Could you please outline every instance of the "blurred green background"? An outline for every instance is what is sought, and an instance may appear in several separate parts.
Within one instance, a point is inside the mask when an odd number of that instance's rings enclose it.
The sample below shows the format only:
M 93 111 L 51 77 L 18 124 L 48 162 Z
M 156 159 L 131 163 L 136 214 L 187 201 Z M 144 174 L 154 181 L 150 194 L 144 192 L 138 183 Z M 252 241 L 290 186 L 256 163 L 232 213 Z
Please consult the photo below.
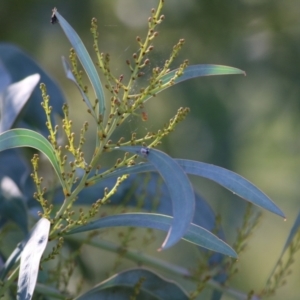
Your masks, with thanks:
M 229 0 L 225 1 L 209 0 L 167 0 L 163 12 L 167 17 L 159 29 L 160 34 L 155 43 L 155 52 L 152 56 L 151 67 L 163 65 L 175 43 L 181 38 L 187 40 L 174 68 L 185 58 L 189 59 L 190 64 L 209 63 L 233 66 L 246 71 L 247 76 L 227 76 L 200 78 L 185 82 L 160 94 L 146 105 L 145 109 L 150 119 L 142 123 L 139 117 L 130 119 L 123 134 L 134 131 L 145 132 L 157 129 L 176 113 L 179 106 L 187 106 L 192 109 L 185 122 L 179 125 L 176 132 L 170 135 L 161 148 L 172 156 L 203 161 L 228 168 L 244 176 L 268 194 L 286 213 L 287 222 L 264 211 L 263 220 L 251 240 L 246 253 L 241 256 L 238 263 L 240 272 L 232 281 L 232 286 L 246 292 L 253 288 L 256 292 L 262 288 L 280 252 L 299 209 L 300 139 L 300 124 L 299 120 L 300 106 L 300 2 L 295 0 Z M 55 6 L 79 34 L 92 54 L 92 37 L 89 30 L 91 17 L 96 17 L 98 21 L 100 50 L 111 54 L 111 70 L 117 75 L 129 73 L 125 62 L 137 49 L 136 36 L 144 36 L 147 30 L 147 20 L 151 8 L 156 6 L 157 0 L 68 0 L 60 1 L 46 0 L 40 1 L 0 0 L 0 41 L 15 43 L 38 61 L 42 67 L 52 75 L 63 89 L 80 128 L 83 121 L 88 119 L 79 94 L 74 85 L 65 78 L 61 62 L 61 55 L 67 56 L 70 46 L 60 27 L 50 24 L 51 9 Z M 241 215 L 245 207 L 245 202 L 221 188 L 203 179 L 192 180 L 196 188 L 221 216 L 230 244 L 234 241 L 236 229 L 241 223 Z M 295 267 L 288 284 L 273 299 L 299 299 L 299 262 Z M 180 251 L 180 256 L 185 256 L 183 246 Z M 94 138 L 91 131 L 90 142 Z

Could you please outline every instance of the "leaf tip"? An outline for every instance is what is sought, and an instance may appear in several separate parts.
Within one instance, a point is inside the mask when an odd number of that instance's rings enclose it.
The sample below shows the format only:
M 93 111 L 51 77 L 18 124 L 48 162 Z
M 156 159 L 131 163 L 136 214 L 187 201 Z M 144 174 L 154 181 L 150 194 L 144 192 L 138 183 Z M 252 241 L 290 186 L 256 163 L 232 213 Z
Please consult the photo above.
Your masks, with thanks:
M 284 219 L 285 222 L 287 219 L 284 213 L 280 208 L 279 211 L 277 214 Z
M 238 254 L 233 250 L 234 251 L 230 254 L 227 254 L 234 259 L 236 259 L 237 262 L 238 260 Z

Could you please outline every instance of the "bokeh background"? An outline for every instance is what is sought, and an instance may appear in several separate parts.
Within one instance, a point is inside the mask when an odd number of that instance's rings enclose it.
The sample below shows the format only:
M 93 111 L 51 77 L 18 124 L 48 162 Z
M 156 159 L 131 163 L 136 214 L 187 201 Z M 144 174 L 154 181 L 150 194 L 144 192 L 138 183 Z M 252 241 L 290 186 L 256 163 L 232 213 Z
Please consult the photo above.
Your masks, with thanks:
M 191 64 L 210 63 L 234 66 L 246 71 L 247 76 L 220 76 L 194 79 L 180 84 L 160 94 L 145 106 L 149 118 L 147 122 L 142 122 L 139 117 L 130 119 L 123 134 L 134 131 L 145 132 L 157 129 L 173 116 L 181 105 L 192 108 L 185 122 L 179 125 L 176 132 L 167 138 L 161 148 L 172 156 L 202 161 L 225 167 L 242 175 L 254 183 L 273 199 L 286 212 L 287 222 L 265 211 L 261 224 L 251 239 L 246 253 L 241 256 L 238 263 L 240 274 L 233 279 L 231 286 L 246 292 L 253 288 L 256 292 L 262 288 L 280 253 L 300 206 L 300 187 L 299 183 L 300 167 L 300 84 L 300 2 L 296 0 L 229 0 L 225 1 L 209 0 L 167 0 L 163 12 L 167 17 L 159 29 L 160 34 L 155 43 L 155 52 L 152 56 L 151 66 L 161 66 L 168 57 L 173 45 L 182 37 L 187 41 L 173 68 L 186 58 Z M 147 29 L 147 20 L 151 8 L 156 6 L 157 0 L 68 0 L 60 1 L 46 0 L 42 1 L 0 0 L 0 41 L 10 42 L 20 47 L 33 57 L 61 86 L 70 104 L 73 115 L 78 122 L 78 128 L 88 118 L 76 88 L 65 78 L 60 56 L 67 56 L 70 46 L 60 27 L 50 24 L 51 9 L 55 6 L 79 34 L 92 54 L 92 37 L 89 30 L 91 17 L 98 18 L 100 50 L 111 54 L 112 70 L 116 75 L 129 74 L 125 61 L 137 50 L 136 35 L 144 36 Z M 227 191 L 204 179 L 193 179 L 196 188 L 222 217 L 222 221 L 230 244 L 234 241 L 236 228 L 241 224 L 245 203 Z M 272 299 L 299 299 L 299 263 L 296 263 L 288 284 Z M 179 256 L 184 257 L 183 247 Z M 91 132 L 90 141 L 94 138 Z

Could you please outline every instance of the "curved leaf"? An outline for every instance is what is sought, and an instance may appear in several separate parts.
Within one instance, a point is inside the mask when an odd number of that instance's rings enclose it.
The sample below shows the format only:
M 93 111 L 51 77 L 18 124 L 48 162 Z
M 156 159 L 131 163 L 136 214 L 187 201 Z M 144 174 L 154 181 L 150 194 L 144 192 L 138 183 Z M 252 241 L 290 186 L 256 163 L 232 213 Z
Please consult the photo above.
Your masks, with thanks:
M 248 201 L 273 213 L 285 218 L 284 214 L 281 210 L 270 198 L 254 185 L 246 179 L 236 173 L 218 166 L 196 161 L 181 159 L 174 159 L 187 174 L 200 176 L 211 180 L 221 185 L 238 196 Z M 107 178 L 127 174 L 155 171 L 155 168 L 151 164 L 146 162 L 134 166 L 121 168 L 108 175 Z
M 123 213 L 125 214 L 116 215 L 105 217 L 70 230 L 66 235 L 73 234 L 93 230 L 104 228 L 124 226 L 131 226 L 138 227 L 151 228 L 160 230 L 164 231 L 168 231 L 171 224 L 173 224 L 173 218 L 169 216 L 159 214 L 147 213 Z M 188 228 L 186 232 L 182 238 L 187 241 L 210 250 L 224 254 L 233 257 L 237 258 L 237 255 L 233 249 L 227 244 L 216 236 L 207 230 L 201 227 L 191 223 Z
M 288 249 L 291 243 L 297 234 L 298 234 L 300 225 L 300 212 L 299 212 L 294 223 L 292 228 L 291 229 L 288 237 L 280 255 L 269 277 L 268 281 L 270 281 L 270 280 L 274 274 L 275 271 L 280 264 L 280 262 L 287 249 Z
M 136 295 L 136 290 L 132 289 L 131 287 L 127 287 L 123 286 L 120 287 L 116 286 L 118 287 L 114 287 L 101 290 L 93 294 L 80 298 L 82 300 L 128 300 L 132 299 L 137 300 L 158 300 L 158 298 L 150 294 L 143 291 L 143 290 L 139 291 L 138 295 Z
M 40 74 L 35 74 L 30 76 L 29 76 L 22 80 L 13 84 L 9 85 L 3 93 L 1 97 L 1 108 L 0 133 L 10 129 L 12 127 L 21 111 L 28 100 L 40 79 Z
M 94 64 L 79 36 L 66 20 L 56 11 L 55 14 L 58 20 L 60 25 L 73 47 L 77 55 L 77 56 L 86 72 L 93 87 L 96 96 L 99 102 L 99 114 L 104 116 L 105 108 L 105 101 L 103 89 L 96 69 Z
M 245 75 L 247 74 L 243 71 L 239 69 L 233 67 L 218 65 L 204 64 L 201 64 L 197 65 L 193 65 L 186 67 L 182 75 L 179 77 L 175 79 L 174 84 L 176 84 L 186 80 L 198 77 L 218 75 L 227 75 L 240 74 Z M 160 85 L 163 85 L 171 80 L 179 69 L 176 69 L 172 71 L 163 76 L 162 76 Z M 158 88 L 158 90 L 154 93 L 156 94 L 164 90 L 170 86 L 166 86 L 168 87 Z M 144 102 L 148 101 L 148 100 L 154 96 L 150 95 L 144 99 Z
M 18 283 L 17 298 L 19 300 L 29 300 L 32 298 L 37 279 L 41 257 L 47 245 L 50 226 L 50 220 L 43 218 L 38 221 L 38 222 L 32 230 L 29 238 L 25 246 L 21 255 L 21 259 L 20 266 Z
M 176 162 L 166 154 L 158 150 L 143 148 L 136 146 L 119 147 L 118 149 L 135 153 L 147 158 L 149 161 L 161 175 L 169 191 L 170 197 L 172 201 L 173 215 L 174 219 L 172 225 L 164 242 L 161 248 L 164 249 L 171 247 L 182 238 L 193 218 L 195 206 L 194 192 L 190 182 L 187 176 Z
M 186 80 L 198 77 L 208 76 L 221 75 L 233 75 L 235 74 L 246 75 L 245 71 L 233 67 L 221 65 L 205 64 L 201 64 L 197 65 L 192 65 L 187 67 L 184 71 L 183 75 L 182 75 L 175 80 L 175 84 L 183 81 Z M 178 70 L 174 70 L 163 76 L 163 81 L 167 81 L 172 78 L 177 71 Z
M 190 160 L 177 159 L 177 161 L 186 173 L 203 177 L 214 181 L 231 191 L 235 194 L 244 199 L 273 213 L 285 218 L 284 214 L 281 210 L 271 199 L 255 186 L 247 180 L 241 176 L 233 172 L 218 166 Z
M 58 176 L 63 187 L 65 186 L 63 179 L 61 175 L 59 165 L 55 156 L 53 148 L 49 141 L 40 134 L 34 131 L 26 129 L 13 129 L 0 134 L 0 152 L 7 149 L 22 147 L 28 147 L 36 149 L 40 151 L 46 155 L 54 168 Z
M 152 173 L 135 174 L 131 174 L 129 178 L 123 182 L 111 199 L 108 205 L 124 206 L 126 210 L 129 207 L 138 207 L 142 210 L 146 210 L 146 212 L 153 212 L 166 215 L 172 215 L 172 203 L 166 186 L 157 172 L 150 172 Z M 193 223 L 204 228 L 213 233 L 226 242 L 224 232 L 221 225 L 216 219 L 215 213 L 205 199 L 196 193 L 195 194 L 195 209 Z M 84 192 L 78 196 L 80 197 L 76 202 L 77 205 L 87 205 L 87 201 L 94 203 L 96 199 L 102 198 L 103 194 L 104 188 L 113 186 L 115 182 L 116 178 L 110 178 L 82 191 Z M 208 264 L 211 266 L 221 265 L 225 255 L 218 253 L 213 253 L 209 258 Z M 217 280 L 226 278 L 225 267 L 224 269 L 218 277 L 213 279 Z M 201 252 L 206 252 L 206 248 L 198 247 Z
M 54 125 L 55 122 L 55 118 L 54 114 L 58 114 L 59 116 L 63 116 L 62 106 L 65 101 L 63 94 L 55 80 L 48 75 L 31 57 L 14 45 L 7 43 L 0 43 L 0 56 L 4 66 L 11 78 L 12 83 L 20 81 L 30 75 L 38 73 L 41 77 L 41 81 L 46 85 L 48 94 L 50 95 L 51 99 L 50 98 L 53 113 L 50 117 Z M 46 121 L 46 117 L 43 109 L 40 104 L 41 102 L 41 92 L 39 88 L 35 88 L 31 96 L 24 109 L 24 114 L 22 110 L 22 127 L 17 123 L 18 127 L 35 129 L 43 133 L 44 136 L 48 136 L 49 132 L 45 125 Z
M 97 121 L 97 117 L 96 116 L 92 105 L 88 98 L 79 85 L 76 80 L 72 72 L 69 64 L 65 58 L 63 57 L 62 56 L 62 61 L 63 65 L 67 78 L 74 82 L 77 87 L 79 90 L 82 96 L 84 101 L 88 107 L 91 113 Z
M 158 214 L 172 215 L 172 202 L 170 198 L 168 190 L 158 173 L 153 172 L 146 174 L 133 174 L 117 188 L 116 193 L 110 198 L 109 205 L 124 205 L 130 207 L 139 207 L 143 210 L 160 213 Z M 196 193 L 195 194 L 195 208 L 194 217 L 192 222 L 210 231 L 214 230 L 216 226 L 215 214 L 205 199 Z M 105 187 L 109 189 L 115 185 L 116 179 L 114 178 L 106 178 L 106 179 L 85 189 L 80 192 L 74 205 L 91 205 L 98 199 L 103 197 Z M 53 201 L 56 204 L 60 204 L 64 197 L 61 189 L 57 189 L 55 193 Z M 218 236 L 224 239 L 224 233 L 221 229 Z M 141 193 L 143 196 L 143 201 L 141 201 Z M 124 198 L 128 199 L 124 204 Z M 36 205 L 36 200 L 32 205 L 32 206 Z M 53 191 L 48 192 L 53 195 Z M 153 199 L 157 199 L 154 204 Z M 130 197 L 125 196 L 130 194 Z
M 157 172 L 151 172 L 153 173 L 133 174 L 119 186 L 115 194 L 110 198 L 109 205 L 115 205 L 129 207 L 137 207 L 147 212 L 153 212 L 166 215 L 172 215 L 172 202 L 169 195 L 168 189 Z M 215 213 L 204 198 L 195 193 L 195 207 L 193 223 L 206 229 L 211 232 L 216 230 L 216 225 L 219 230 L 215 234 L 224 241 L 225 239 L 225 235 L 221 225 L 217 225 Z M 117 180 L 114 178 L 109 178 L 87 188 L 80 192 L 74 205 L 91 205 L 98 199 L 103 197 L 105 188 L 111 189 Z M 211 265 L 215 265 L 221 262 L 223 255 L 216 253 L 210 257 L 209 262 Z M 55 192 L 54 201 L 55 204 L 60 204 L 64 198 L 61 188 Z M 32 202 L 32 205 L 36 205 L 36 202 Z M 141 200 L 141 195 L 143 196 Z
M 188 300 L 189 298 L 187 294 L 174 282 L 166 279 L 147 269 L 139 268 L 141 269 L 133 269 L 122 272 L 115 275 L 101 283 L 74 300 L 85 300 L 93 298 L 97 299 L 101 299 L 101 291 L 106 290 L 104 289 L 114 288 L 118 289 L 124 287 L 129 287 L 132 291 L 132 295 L 136 295 L 135 294 L 136 285 L 140 282 L 139 291 L 154 297 L 154 299 L 169 300 Z
M 170 198 L 167 186 L 162 181 L 158 173 L 153 172 L 145 174 L 131 174 L 131 176 L 121 184 L 114 195 L 110 199 L 109 205 L 123 205 L 133 207 L 139 207 L 144 210 L 151 211 L 155 210 L 158 213 L 168 215 L 172 215 L 172 202 Z M 215 228 L 216 224 L 214 212 L 205 199 L 196 193 L 195 194 L 195 209 L 193 223 L 211 231 Z M 90 205 L 98 199 L 103 197 L 104 190 L 107 186 L 109 189 L 113 187 L 116 181 L 114 178 L 106 178 L 106 179 L 83 190 L 79 194 L 78 198 L 74 204 L 77 205 Z M 59 193 L 54 199 L 54 203 L 60 204 L 63 198 L 63 194 Z M 148 163 L 144 163 L 152 167 L 148 169 L 153 170 L 155 169 Z M 154 205 L 153 199 L 159 199 Z M 224 233 L 222 232 L 220 237 L 224 239 Z M 143 201 L 141 201 L 140 195 L 143 195 Z M 124 203 L 124 198 L 130 198 Z M 125 196 L 129 193 L 130 197 Z M 125 174 L 123 172 L 120 176 Z
M 299 212 L 296 218 L 292 228 L 291 228 L 290 232 L 283 249 L 282 252 L 283 253 L 285 252 L 298 232 L 299 232 L 300 222 L 300 212 Z

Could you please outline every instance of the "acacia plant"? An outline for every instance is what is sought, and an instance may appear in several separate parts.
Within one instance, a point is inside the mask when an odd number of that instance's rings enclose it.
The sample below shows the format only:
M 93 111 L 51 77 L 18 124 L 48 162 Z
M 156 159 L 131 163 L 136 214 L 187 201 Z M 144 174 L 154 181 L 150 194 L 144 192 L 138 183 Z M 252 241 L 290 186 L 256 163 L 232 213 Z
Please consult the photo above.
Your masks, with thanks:
M 162 91 L 184 80 L 203 76 L 233 74 L 245 74 L 240 69 L 217 65 L 189 65 L 187 60 L 173 70 L 172 63 L 184 44 L 184 39 L 179 40 L 162 66 L 151 60 L 158 28 L 165 18 L 161 12 L 165 1 L 159 0 L 157 9 L 152 9 L 148 22 L 148 31 L 145 37 L 136 37 L 137 51 L 125 62 L 131 73 L 128 77 L 110 72 L 110 54 L 101 53 L 98 46 L 97 20 L 92 18 L 91 29 L 96 59 L 95 64 L 76 32 L 55 8 L 50 23 L 60 25 L 72 45 L 69 60 L 62 58 L 67 78 L 75 83 L 87 108 L 87 114 L 91 115 L 96 129 L 93 156 L 89 160 L 84 152 L 85 135 L 91 125 L 85 121 L 80 132 L 73 132 L 73 121 L 69 108 L 56 84 L 37 64 L 15 47 L 8 44 L 0 44 L 0 56 L 3 62 L 1 82 L 2 92 L 0 149 L 1 153 L 1 239 L 0 243 L 3 263 L 0 274 L 0 295 L 20 299 L 28 299 L 41 295 L 52 299 L 156 299 L 195 299 L 208 284 L 214 291 L 213 299 L 219 299 L 224 292 L 244 300 L 247 295 L 224 286 L 234 272 L 234 263 L 247 238 L 257 223 L 258 217 L 249 206 L 235 245 L 236 251 L 226 243 L 223 230 L 210 206 L 194 191 L 187 175 L 191 174 L 212 180 L 250 202 L 284 218 L 282 211 L 263 193 L 246 179 L 231 171 L 201 162 L 172 158 L 167 154 L 157 149 L 167 135 L 171 134 L 187 116 L 190 108 L 179 108 L 175 116 L 160 130 L 141 136 L 134 133 L 128 138 L 115 138 L 115 133 L 130 116 L 141 115 L 143 120 L 148 119 L 144 109 L 144 104 Z M 144 249 L 151 241 L 156 229 L 167 233 L 159 251 L 172 247 L 182 239 L 194 244 L 202 251 L 204 259 L 197 269 L 192 271 L 129 248 L 129 242 L 134 236 L 134 227 L 155 229 L 145 236 Z M 136 268 L 117 273 L 88 291 L 82 290 L 80 284 L 86 275 L 80 253 L 81 247 L 86 244 L 115 253 L 118 261 L 127 258 L 141 265 Z M 175 283 L 153 272 L 160 269 L 190 280 L 195 283 L 195 290 L 189 293 Z M 98 233 L 110 227 L 129 227 L 116 244 L 99 237 Z M 8 257 L 5 241 L 11 232 L 18 232 L 14 224 L 20 228 L 24 238 L 18 233 L 17 239 L 22 240 Z M 40 173 L 46 156 L 55 172 L 47 187 Z M 107 169 L 101 167 L 102 155 L 116 150 L 121 156 Z M 82 278 L 76 279 L 78 289 L 74 292 L 68 288 L 69 283 L 75 280 L 72 276 L 81 268 Z M 93 97 L 84 82 L 83 71 L 79 68 L 79 61 L 93 88 Z M 270 279 L 269 286 L 261 295 L 272 294 L 278 285 Z M 153 70 L 146 82 L 140 81 L 149 65 Z M 109 210 L 109 215 L 105 208 L 112 205 L 118 210 Z M 40 81 L 41 96 L 35 88 Z M 15 71 L 21 63 L 26 67 Z M 30 155 L 32 170 L 27 164 Z M 42 99 L 42 107 L 37 105 Z M 55 116 L 61 117 L 60 123 Z

